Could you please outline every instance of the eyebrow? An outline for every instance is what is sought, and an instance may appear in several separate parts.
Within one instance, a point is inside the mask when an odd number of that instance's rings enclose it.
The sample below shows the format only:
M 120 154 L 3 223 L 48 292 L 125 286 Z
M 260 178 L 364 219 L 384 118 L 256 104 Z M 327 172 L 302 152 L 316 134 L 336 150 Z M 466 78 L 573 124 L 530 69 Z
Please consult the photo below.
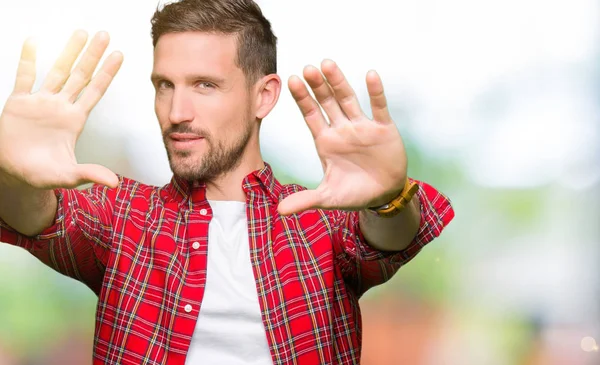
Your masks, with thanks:
M 197 74 L 193 74 L 191 75 L 187 75 L 185 78 L 187 82 L 203 81 L 210 82 L 216 84 L 221 84 L 225 83 L 225 79 L 223 78 L 212 76 Z M 151 83 L 155 84 L 160 80 L 170 81 L 169 78 L 162 74 L 158 73 L 151 73 Z

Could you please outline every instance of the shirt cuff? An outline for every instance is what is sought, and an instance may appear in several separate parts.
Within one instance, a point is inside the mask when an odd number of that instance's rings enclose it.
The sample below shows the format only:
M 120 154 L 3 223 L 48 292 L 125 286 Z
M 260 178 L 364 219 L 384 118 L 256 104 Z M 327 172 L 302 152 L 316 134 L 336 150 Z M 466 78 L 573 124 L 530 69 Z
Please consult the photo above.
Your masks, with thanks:
M 20 236 L 24 238 L 32 239 L 38 241 L 47 240 L 65 236 L 65 224 L 64 226 L 65 217 L 69 212 L 67 204 L 64 197 L 64 193 L 63 189 L 55 189 L 54 192 L 57 199 L 57 210 L 54 221 L 51 226 L 45 229 L 37 235 L 30 237 L 25 237 L 0 218 L 0 241 L 11 244 L 16 244 L 22 241 L 17 238 Z
M 67 221 L 68 216 L 71 216 L 71 210 L 69 209 L 72 203 L 66 201 L 69 201 L 69 199 L 65 199 L 66 190 L 62 189 L 54 189 L 54 193 L 57 199 L 57 211 L 55 217 L 53 225 L 47 228 L 33 238 L 39 240 L 47 240 L 55 238 L 61 238 L 65 236 L 65 232 L 66 228 L 65 221 Z
M 442 231 L 454 217 L 454 211 L 448 198 L 431 186 L 423 182 L 413 180 L 418 184 L 419 188 L 414 197 L 419 199 L 420 207 L 420 223 L 418 231 L 415 237 L 409 245 L 404 249 L 400 251 L 382 251 L 374 248 L 368 244 L 360 229 L 356 229 L 355 242 L 358 252 L 357 253 L 362 260 L 368 261 L 387 260 L 391 264 L 399 264 L 403 265 L 416 256 L 425 245 L 432 241 L 440 235 Z M 353 220 L 352 225 L 358 226 L 359 214 L 355 211 L 351 218 Z

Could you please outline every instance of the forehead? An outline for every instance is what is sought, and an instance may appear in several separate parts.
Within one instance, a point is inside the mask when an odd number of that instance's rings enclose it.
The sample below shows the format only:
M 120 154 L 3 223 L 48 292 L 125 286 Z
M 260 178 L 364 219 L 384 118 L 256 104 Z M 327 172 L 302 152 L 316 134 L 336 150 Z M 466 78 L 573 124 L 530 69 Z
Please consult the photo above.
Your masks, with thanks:
M 179 33 L 170 33 L 162 35 L 159 39 L 154 50 L 154 72 L 171 75 L 175 74 L 204 73 L 217 73 L 225 76 L 239 67 L 235 63 L 237 55 L 237 43 L 235 35 L 228 35 L 198 32 L 183 32 Z

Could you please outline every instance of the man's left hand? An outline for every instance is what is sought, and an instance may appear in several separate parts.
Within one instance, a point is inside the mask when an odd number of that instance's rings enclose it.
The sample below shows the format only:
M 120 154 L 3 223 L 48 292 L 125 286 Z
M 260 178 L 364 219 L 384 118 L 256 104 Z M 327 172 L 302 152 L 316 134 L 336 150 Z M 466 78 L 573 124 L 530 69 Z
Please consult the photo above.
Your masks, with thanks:
M 291 93 L 300 109 L 311 132 L 324 170 L 324 177 L 320 185 L 314 190 L 305 190 L 289 196 L 281 202 L 278 209 L 283 216 L 314 208 L 356 211 L 385 204 L 397 196 L 403 189 L 407 176 L 407 160 L 405 148 L 400 134 L 389 113 L 381 79 L 375 71 L 368 72 L 366 80 L 372 111 L 373 119 L 369 119 L 362 110 L 355 93 L 338 66 L 332 60 L 324 60 L 321 65 L 321 71 L 313 66 L 307 66 L 302 74 L 313 91 L 316 100 L 312 97 L 303 81 L 298 76 L 292 76 L 288 83 Z M 329 124 L 321 110 L 321 106 L 329 120 Z

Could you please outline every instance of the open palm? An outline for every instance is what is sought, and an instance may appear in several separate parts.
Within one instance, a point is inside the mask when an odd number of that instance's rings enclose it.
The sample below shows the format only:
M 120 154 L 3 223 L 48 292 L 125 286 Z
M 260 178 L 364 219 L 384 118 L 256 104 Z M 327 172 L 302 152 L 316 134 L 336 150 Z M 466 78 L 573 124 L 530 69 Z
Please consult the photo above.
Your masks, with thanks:
M 294 76 L 289 79 L 289 88 L 305 119 L 314 138 L 316 147 L 324 169 L 324 179 L 316 189 L 303 191 L 292 195 L 282 201 L 279 206 L 280 213 L 286 215 L 313 208 L 352 210 L 359 210 L 387 203 L 403 189 L 406 178 L 407 162 L 405 149 L 400 135 L 389 114 L 381 80 L 377 73 L 372 71 L 367 74 L 366 80 L 371 102 L 373 119 L 369 119 L 363 112 L 356 96 L 340 69 L 333 61 L 325 60 L 321 66 L 322 72 L 315 67 L 309 66 L 304 69 L 304 77 L 313 91 L 316 101 L 310 94 L 307 88 L 300 78 Z M 329 118 L 329 124 L 321 110 L 321 106 Z
M 103 32 L 97 34 L 92 41 L 76 67 L 72 71 L 73 65 L 87 42 L 87 34 L 82 31 L 76 31 L 71 38 L 38 92 L 30 93 L 36 79 L 35 48 L 31 40 L 26 41 L 23 47 L 14 90 L 8 99 L 0 116 L 0 172 L 14 181 L 42 189 L 61 187 L 71 188 L 89 182 L 98 183 L 114 187 L 118 182 L 116 175 L 103 166 L 78 164 L 75 157 L 75 145 L 82 131 L 90 112 L 104 94 L 122 64 L 123 56 L 117 51 L 108 57 L 95 77 L 92 76 L 109 43 L 109 35 Z

